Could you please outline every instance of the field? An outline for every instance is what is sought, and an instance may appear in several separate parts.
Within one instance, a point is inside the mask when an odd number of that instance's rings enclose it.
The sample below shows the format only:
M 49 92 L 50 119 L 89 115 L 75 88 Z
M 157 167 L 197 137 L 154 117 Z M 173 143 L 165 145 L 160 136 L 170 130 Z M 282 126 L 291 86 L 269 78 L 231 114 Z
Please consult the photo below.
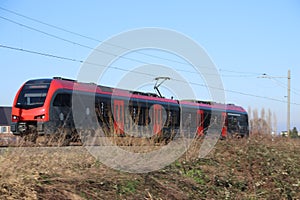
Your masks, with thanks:
M 21 147 L 0 149 L 0 199 L 280 199 L 300 199 L 300 140 L 294 140 L 286 138 L 273 138 L 269 136 L 255 135 L 245 139 L 234 139 L 220 140 L 212 151 L 204 158 L 198 158 L 198 151 L 202 141 L 198 140 L 194 142 L 191 148 L 181 157 L 170 165 L 160 170 L 143 174 L 135 174 L 118 171 L 110 168 L 98 161 L 88 153 L 84 147 L 68 147 L 58 148 L 54 147 L 44 148 Z

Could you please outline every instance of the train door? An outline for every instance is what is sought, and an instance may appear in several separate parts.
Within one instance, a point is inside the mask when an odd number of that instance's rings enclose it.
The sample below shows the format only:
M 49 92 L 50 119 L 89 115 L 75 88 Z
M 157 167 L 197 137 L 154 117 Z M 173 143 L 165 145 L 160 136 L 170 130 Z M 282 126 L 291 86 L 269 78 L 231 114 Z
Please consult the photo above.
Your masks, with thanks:
M 153 107 L 154 112 L 153 113 L 153 117 L 152 119 L 154 120 L 153 125 L 153 133 L 156 134 L 160 134 L 162 129 L 162 106 L 157 104 L 156 103 Z
M 227 124 L 228 126 L 227 113 L 226 112 L 222 112 L 222 122 L 221 120 L 222 124 L 222 128 L 221 137 L 226 138 L 227 136 Z
M 114 133 L 119 134 L 124 134 L 124 101 L 122 100 L 114 100 L 114 111 L 113 115 L 114 119 Z
M 204 134 L 204 111 L 202 110 L 197 110 L 196 118 L 197 130 L 197 136 L 203 136 Z

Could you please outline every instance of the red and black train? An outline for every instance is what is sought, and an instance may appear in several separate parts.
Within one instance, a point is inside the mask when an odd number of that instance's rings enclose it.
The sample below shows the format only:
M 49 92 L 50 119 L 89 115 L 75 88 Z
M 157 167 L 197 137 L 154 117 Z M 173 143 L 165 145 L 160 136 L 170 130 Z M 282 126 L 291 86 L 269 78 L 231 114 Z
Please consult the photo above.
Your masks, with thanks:
M 160 135 L 166 138 L 182 135 L 198 136 L 209 134 L 209 130 L 215 129 L 223 138 L 233 134 L 237 134 L 241 136 L 249 136 L 248 117 L 247 113 L 242 107 L 231 104 L 222 104 L 200 101 L 177 100 L 159 97 L 156 94 L 125 90 L 97 85 L 89 83 L 84 83 L 73 80 L 56 77 L 51 79 L 41 79 L 29 80 L 19 89 L 14 100 L 12 110 L 12 120 L 11 129 L 13 134 L 23 136 L 34 133 L 37 135 L 49 135 L 63 130 L 69 137 L 73 137 L 80 130 L 89 129 L 93 131 L 99 127 L 109 134 L 132 135 L 130 132 L 136 132 L 135 135 L 146 136 L 145 130 L 148 132 L 146 137 L 153 135 Z

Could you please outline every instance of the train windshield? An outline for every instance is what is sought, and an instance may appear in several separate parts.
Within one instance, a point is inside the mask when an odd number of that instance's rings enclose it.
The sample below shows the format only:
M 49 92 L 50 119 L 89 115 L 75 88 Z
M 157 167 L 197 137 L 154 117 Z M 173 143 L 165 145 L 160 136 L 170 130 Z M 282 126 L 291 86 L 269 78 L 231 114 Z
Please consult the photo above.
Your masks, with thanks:
M 234 125 L 244 126 L 248 126 L 248 120 L 247 115 L 237 114 L 232 113 L 228 113 L 228 123 Z
M 21 108 L 28 109 L 35 108 L 43 106 L 45 101 L 50 84 L 49 83 L 46 83 L 42 84 L 25 84 L 19 95 L 16 105 L 16 107 Z
M 238 119 L 239 122 L 241 126 L 248 126 L 248 119 L 246 115 L 241 115 Z

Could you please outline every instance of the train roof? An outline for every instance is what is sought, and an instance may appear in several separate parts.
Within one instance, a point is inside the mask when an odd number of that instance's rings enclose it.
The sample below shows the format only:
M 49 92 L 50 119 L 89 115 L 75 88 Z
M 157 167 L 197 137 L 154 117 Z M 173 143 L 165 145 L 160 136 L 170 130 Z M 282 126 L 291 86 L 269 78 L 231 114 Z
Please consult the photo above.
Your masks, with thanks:
M 94 83 L 89 83 L 79 82 L 75 80 L 58 77 L 54 77 L 53 79 L 40 79 L 30 80 L 25 83 L 30 84 L 38 83 L 36 84 L 51 83 L 56 86 L 54 87 L 87 92 L 91 92 L 100 94 L 115 95 L 120 96 L 126 98 L 134 98 L 143 100 L 154 101 L 158 101 L 162 103 L 178 104 L 193 107 L 197 107 L 203 109 L 208 109 L 227 110 L 227 112 L 232 112 L 247 113 L 242 107 L 231 104 L 222 104 L 214 102 L 209 101 L 197 100 L 177 100 L 161 97 L 154 93 L 143 92 L 139 91 L 134 91 L 122 89 L 115 88 L 106 86 L 98 85 Z
M 215 102 L 210 101 L 194 100 L 181 100 L 180 103 L 188 106 L 199 107 L 203 109 L 210 109 L 223 110 L 227 110 L 227 112 L 233 112 L 246 113 L 246 110 L 240 106 L 239 106 L 232 104 L 223 104 Z

